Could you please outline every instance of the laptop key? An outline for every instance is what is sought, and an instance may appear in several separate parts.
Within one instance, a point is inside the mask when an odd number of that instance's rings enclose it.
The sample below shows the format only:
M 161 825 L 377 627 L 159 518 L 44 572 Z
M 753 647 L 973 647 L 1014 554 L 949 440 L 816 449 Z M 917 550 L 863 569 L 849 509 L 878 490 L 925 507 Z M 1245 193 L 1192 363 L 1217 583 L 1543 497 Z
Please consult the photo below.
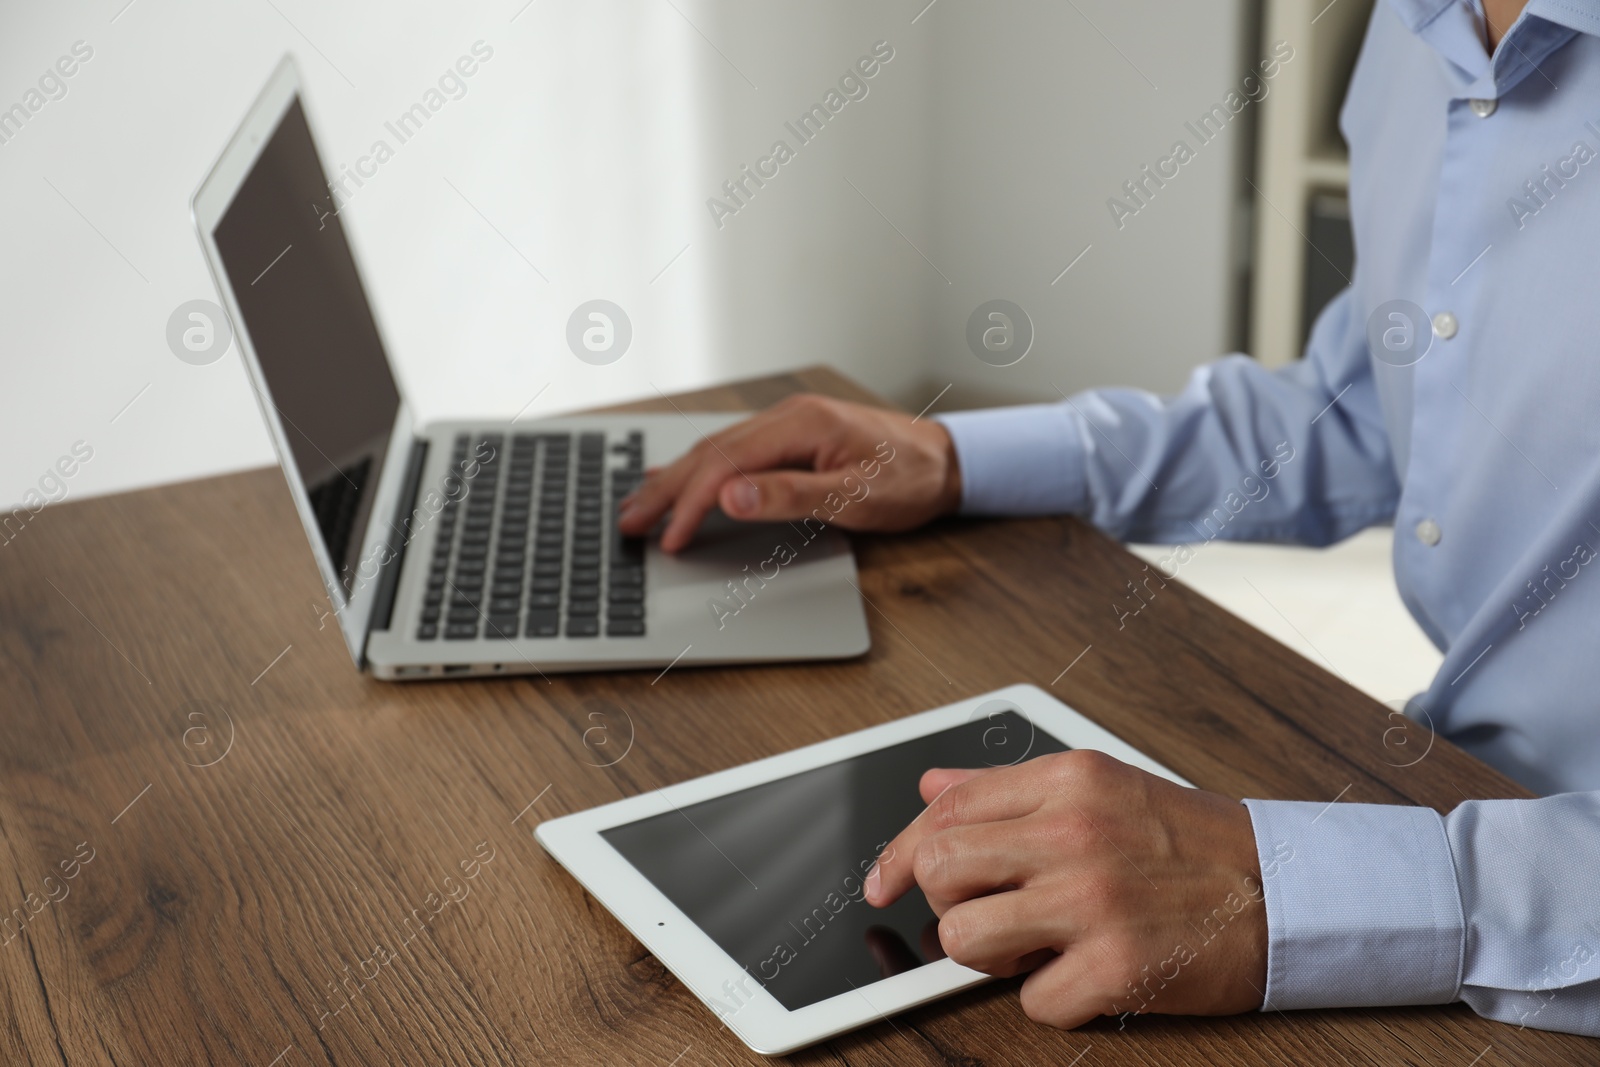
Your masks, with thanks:
M 437 638 L 438 628 L 436 624 L 429 623 L 425 623 L 419 627 L 417 634 L 417 638 L 423 640 L 432 640 Z
M 558 607 L 560 602 L 559 594 L 553 593 L 535 593 L 530 596 L 530 607 L 538 609 L 549 609 Z
M 533 611 L 528 614 L 527 618 L 526 635 L 532 637 L 552 637 L 557 636 L 559 629 L 559 617 L 556 611 Z
M 491 616 L 488 620 L 484 635 L 487 638 L 507 640 L 517 638 L 519 631 L 519 620 L 515 614 L 501 616 Z
M 620 619 L 643 619 L 643 605 L 639 603 L 610 603 L 607 609 L 608 618 L 615 620 Z
M 599 631 L 598 619 L 586 617 L 569 617 L 566 622 L 566 635 L 570 637 L 593 637 L 598 635 Z
M 446 627 L 445 634 L 446 639 L 456 640 L 465 639 L 476 639 L 478 632 L 477 623 L 452 623 Z
M 569 617 L 584 617 L 597 616 L 599 612 L 599 604 L 597 600 L 574 600 L 568 605 L 567 613 Z
M 611 603 L 633 603 L 642 602 L 643 592 L 641 588 L 621 587 L 623 588 L 612 588 L 609 592 L 609 599 Z
M 607 637 L 632 636 L 641 636 L 645 634 L 645 625 L 642 619 L 619 619 L 613 618 L 607 621 L 606 633 Z

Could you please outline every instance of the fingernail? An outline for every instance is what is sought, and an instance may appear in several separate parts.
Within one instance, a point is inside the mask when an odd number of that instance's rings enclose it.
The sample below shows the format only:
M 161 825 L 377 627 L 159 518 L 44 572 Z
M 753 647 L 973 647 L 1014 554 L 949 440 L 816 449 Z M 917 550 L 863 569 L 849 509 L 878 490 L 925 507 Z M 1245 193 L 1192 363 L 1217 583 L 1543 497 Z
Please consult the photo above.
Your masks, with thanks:
M 874 901 L 878 894 L 880 879 L 879 865 L 875 862 L 867 874 L 865 880 L 865 895 L 870 903 Z
M 759 492 L 755 485 L 746 482 L 740 482 L 733 486 L 730 495 L 732 504 L 736 513 L 747 514 L 756 511 L 759 505 Z

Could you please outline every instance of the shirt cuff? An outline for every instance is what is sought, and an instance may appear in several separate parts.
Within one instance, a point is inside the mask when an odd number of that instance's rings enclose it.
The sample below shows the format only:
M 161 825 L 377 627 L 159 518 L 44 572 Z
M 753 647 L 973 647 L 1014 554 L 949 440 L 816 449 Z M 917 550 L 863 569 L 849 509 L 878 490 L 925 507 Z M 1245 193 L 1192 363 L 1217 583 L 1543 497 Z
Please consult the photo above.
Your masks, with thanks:
M 1024 515 L 1081 513 L 1088 510 L 1082 419 L 1065 404 L 1040 404 L 950 413 L 935 417 L 950 432 L 960 466 L 963 514 Z
M 1262 870 L 1269 939 L 1267 985 L 1263 1009 L 1383 1006 L 1449 1003 L 1459 999 L 1465 948 L 1463 912 L 1452 853 L 1441 815 L 1425 807 L 1248 800 Z

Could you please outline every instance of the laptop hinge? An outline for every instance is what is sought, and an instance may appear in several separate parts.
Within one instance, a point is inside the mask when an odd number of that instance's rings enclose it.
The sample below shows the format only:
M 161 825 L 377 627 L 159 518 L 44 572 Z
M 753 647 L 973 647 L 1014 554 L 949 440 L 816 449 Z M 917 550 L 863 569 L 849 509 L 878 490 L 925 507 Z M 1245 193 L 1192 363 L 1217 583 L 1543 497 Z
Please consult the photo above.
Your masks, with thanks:
M 368 631 L 388 631 L 408 544 L 418 533 L 414 526 L 416 504 L 428 452 L 428 441 L 418 438 L 413 441 L 406 471 L 402 484 L 405 488 L 397 504 L 395 513 L 391 521 L 390 552 L 381 566 L 376 594 Z

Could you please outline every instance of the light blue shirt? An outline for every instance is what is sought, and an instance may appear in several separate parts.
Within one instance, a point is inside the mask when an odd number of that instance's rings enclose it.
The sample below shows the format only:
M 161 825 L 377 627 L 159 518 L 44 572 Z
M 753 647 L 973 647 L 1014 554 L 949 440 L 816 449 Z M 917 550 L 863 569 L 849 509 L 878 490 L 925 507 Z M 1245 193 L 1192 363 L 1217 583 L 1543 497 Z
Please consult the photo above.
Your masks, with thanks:
M 1479 1014 L 1523 1026 L 1600 1034 L 1600 511 L 1600 0 L 1532 0 L 1492 57 L 1485 54 L 1478 9 L 1460 0 L 1382 0 L 1376 7 L 1340 120 L 1351 151 L 1351 205 L 1358 261 L 1352 283 L 1318 318 L 1304 361 L 1275 372 L 1239 355 L 1200 368 L 1175 398 L 1106 388 L 1057 404 L 945 416 L 963 471 L 965 512 L 989 514 L 1080 513 L 1122 539 L 1190 543 L 1217 538 L 1330 544 L 1380 520 L 1395 523 L 1395 578 L 1408 609 L 1446 656 L 1439 674 L 1408 713 L 1543 796 L 1533 801 L 1465 800 L 1447 818 L 1425 808 L 1248 800 L 1262 860 L 1292 854 L 1264 884 L 1270 938 L 1266 1008 L 1468 1002 Z M 1411 339 L 1391 300 L 1426 309 Z

